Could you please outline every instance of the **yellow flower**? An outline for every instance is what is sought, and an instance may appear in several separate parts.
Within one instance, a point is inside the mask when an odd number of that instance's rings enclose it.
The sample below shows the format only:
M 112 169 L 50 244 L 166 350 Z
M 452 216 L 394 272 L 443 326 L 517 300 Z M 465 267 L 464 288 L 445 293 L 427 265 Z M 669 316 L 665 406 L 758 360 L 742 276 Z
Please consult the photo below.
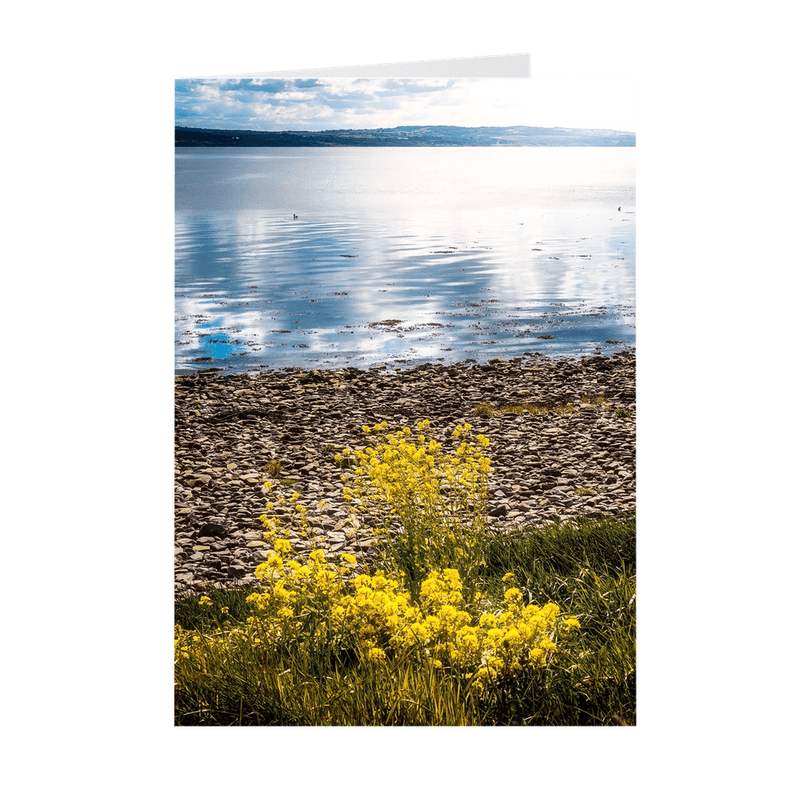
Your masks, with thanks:
M 266 567 L 271 570 L 278 572 L 283 572 L 283 560 L 278 553 L 273 553 L 268 559 L 266 563 Z M 275 541 L 281 541 L 280 539 Z
M 200 606 L 205 606 L 209 607 L 213 604 L 211 599 L 207 596 L 202 596 L 198 601 Z
M 374 663 L 382 663 L 386 661 L 386 653 L 382 648 L 378 647 L 371 647 L 368 652 L 367 655 L 368 660 Z
M 286 555 L 292 552 L 292 545 L 288 540 L 284 539 L 277 539 L 273 542 L 273 546 L 277 553 L 284 555 Z
M 516 628 L 512 628 L 504 634 L 501 644 L 508 646 L 512 646 L 520 640 L 520 631 Z
M 506 603 L 509 607 L 516 604 L 521 603 L 522 597 L 521 591 L 517 588 L 512 587 L 505 592 L 504 599 Z
M 541 666 L 545 663 L 545 659 L 544 652 L 541 648 L 534 648 L 529 651 L 528 656 L 532 664 Z
M 572 617 L 568 617 L 562 621 L 561 631 L 565 633 L 569 633 L 570 631 L 575 629 L 579 629 L 581 626 L 579 622 L 576 618 Z

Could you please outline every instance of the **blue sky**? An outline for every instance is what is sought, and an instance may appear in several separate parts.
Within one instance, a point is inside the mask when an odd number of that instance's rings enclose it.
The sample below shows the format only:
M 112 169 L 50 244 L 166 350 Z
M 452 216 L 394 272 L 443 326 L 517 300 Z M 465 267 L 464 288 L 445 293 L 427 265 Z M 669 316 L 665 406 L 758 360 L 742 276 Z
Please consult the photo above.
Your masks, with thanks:
M 525 125 L 551 127 L 609 128 L 628 132 L 636 130 L 635 87 L 603 77 L 599 78 L 458 78 L 233 78 L 176 80 L 175 87 L 175 115 L 178 126 L 276 131 L 391 127 L 414 124 L 477 126 Z

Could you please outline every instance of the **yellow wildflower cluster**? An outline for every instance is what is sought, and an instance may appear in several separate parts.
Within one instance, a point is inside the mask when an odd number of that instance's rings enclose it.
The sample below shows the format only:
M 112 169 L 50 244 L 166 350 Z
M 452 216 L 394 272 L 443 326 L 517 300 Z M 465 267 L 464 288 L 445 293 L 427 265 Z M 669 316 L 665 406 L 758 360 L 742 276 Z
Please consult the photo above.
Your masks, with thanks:
M 256 570 L 264 589 L 247 597 L 253 615 L 247 619 L 247 639 L 255 645 L 273 645 L 283 642 L 298 646 L 355 651 L 363 661 L 388 665 L 411 657 L 451 671 L 471 681 L 481 692 L 490 688 L 496 681 L 519 675 L 523 670 L 544 666 L 556 648 L 557 637 L 579 626 L 575 618 L 559 616 L 559 608 L 551 602 L 543 607 L 523 604 L 520 590 L 512 586 L 505 592 L 503 610 L 475 615 L 467 609 L 461 577 L 455 568 L 431 572 L 422 583 L 419 599 L 415 601 L 398 579 L 380 570 L 372 574 L 354 574 L 358 564 L 353 556 L 344 555 L 338 563 L 330 563 L 322 551 L 311 552 L 305 564 L 284 558 L 278 551 Z M 284 551 L 288 543 L 275 542 Z
M 356 465 L 351 475 L 344 473 L 344 496 L 356 516 L 368 517 L 372 534 L 384 556 L 389 556 L 388 566 L 397 567 L 413 580 L 433 569 L 456 568 L 471 579 L 482 562 L 487 529 L 486 510 L 488 477 L 492 468 L 485 452 L 489 445 L 488 437 L 479 434 L 473 441 L 469 422 L 458 426 L 452 432 L 456 451 L 447 454 L 440 442 L 425 434 L 431 423 L 425 420 L 417 424 L 416 435 L 408 426 L 394 433 L 387 433 L 388 422 L 363 427 L 363 433 L 379 438 L 375 445 L 352 451 L 348 449 L 335 457 L 342 463 Z M 415 576 L 410 574 L 416 569 L 422 571 Z
M 483 634 L 483 646 L 486 656 L 475 674 L 475 682 L 480 686 L 485 686 L 499 679 L 516 676 L 526 669 L 545 666 L 549 657 L 558 649 L 551 633 L 558 628 L 559 635 L 563 636 L 580 627 L 578 620 L 568 616 L 559 620 L 560 609 L 555 603 L 548 603 L 543 606 L 523 604 L 521 592 L 518 588 L 512 587 L 505 592 L 504 598 L 506 610 L 498 614 L 484 613 L 480 618 L 478 627 Z
M 278 494 L 272 482 L 268 480 L 264 482 L 264 488 L 267 494 L 276 499 L 267 501 L 265 508 L 265 513 L 259 517 L 265 530 L 264 538 L 274 546 L 275 540 L 279 537 L 285 538 L 290 534 L 300 539 L 313 540 L 312 526 L 309 518 L 307 509 L 300 502 L 300 496 L 298 492 L 293 492 L 288 498 Z
M 409 427 L 390 435 L 386 421 L 363 430 L 378 440 L 374 446 L 341 452 L 336 459 L 353 472 L 345 481 L 344 493 L 354 515 L 367 521 L 385 568 L 367 573 L 350 553 L 332 561 L 320 548 L 302 558 L 295 553 L 287 532 L 309 539 L 309 520 L 297 494 L 268 503 L 262 520 L 274 552 L 255 571 L 261 587 L 247 598 L 250 615 L 242 626 L 225 623 L 216 635 L 201 635 L 175 628 L 176 664 L 193 657 L 202 673 L 209 652 L 226 659 L 238 648 L 274 648 L 281 645 L 338 658 L 344 652 L 380 670 L 409 662 L 429 665 L 463 679 L 478 692 L 489 692 L 497 683 L 545 666 L 556 651 L 559 638 L 580 626 L 575 618 L 562 615 L 556 604 L 526 605 L 511 573 L 506 575 L 503 602 L 483 600 L 477 590 L 487 533 L 486 502 L 490 462 L 485 453 L 490 443 L 485 436 L 472 437 L 470 424 L 458 425 L 453 432 L 454 453 L 426 434 L 430 422 L 422 421 L 414 435 Z M 203 596 L 200 605 L 209 606 L 212 600 Z
M 345 581 L 356 566 L 356 558 L 349 554 L 342 556 L 339 564 L 329 564 L 323 550 L 312 550 L 304 564 L 289 556 L 294 554 L 287 539 L 274 539 L 275 551 L 267 561 L 256 568 L 255 575 L 265 588 L 261 591 L 248 596 L 247 601 L 254 614 L 247 619 L 248 624 L 257 628 L 259 641 L 267 642 L 290 641 L 308 632 L 307 624 L 313 611 L 318 618 L 311 632 L 312 638 L 323 640 L 329 636 L 329 622 L 326 618 L 343 594 Z
M 180 625 L 176 624 L 174 638 L 176 664 L 180 660 L 186 661 L 190 661 L 196 664 L 199 660 L 201 647 L 204 639 L 209 639 L 196 632 L 184 630 Z

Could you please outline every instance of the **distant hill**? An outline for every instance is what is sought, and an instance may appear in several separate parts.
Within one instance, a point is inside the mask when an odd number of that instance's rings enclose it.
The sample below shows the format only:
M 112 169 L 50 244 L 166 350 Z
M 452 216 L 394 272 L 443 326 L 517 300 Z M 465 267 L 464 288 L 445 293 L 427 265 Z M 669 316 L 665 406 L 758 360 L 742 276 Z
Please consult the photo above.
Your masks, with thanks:
M 584 146 L 635 147 L 635 133 L 598 129 L 546 128 L 521 126 L 503 127 L 406 126 L 393 128 L 333 130 L 329 131 L 288 131 L 274 132 L 239 130 L 218 130 L 175 126 L 175 147 L 368 147 L 389 146 L 393 147 L 434 146 L 452 147 L 467 146 Z

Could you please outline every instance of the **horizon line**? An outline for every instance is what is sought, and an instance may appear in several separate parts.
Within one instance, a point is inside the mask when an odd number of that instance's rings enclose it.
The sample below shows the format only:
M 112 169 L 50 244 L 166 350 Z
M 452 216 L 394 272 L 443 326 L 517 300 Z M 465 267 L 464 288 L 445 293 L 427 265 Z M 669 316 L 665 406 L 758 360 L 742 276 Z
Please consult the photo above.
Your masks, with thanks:
M 362 131 L 395 130 L 402 128 L 446 128 L 471 129 L 492 128 L 497 129 L 520 128 L 530 128 L 546 130 L 606 131 L 617 133 L 635 134 L 635 131 L 630 131 L 613 128 L 591 127 L 543 126 L 519 124 L 505 125 L 457 125 L 432 123 L 404 125 L 397 125 L 390 127 L 307 129 L 288 129 L 272 130 L 241 128 L 226 128 L 200 127 L 193 125 L 181 125 L 176 122 L 174 127 L 179 128 L 202 130 L 235 131 L 254 133 L 325 133 L 341 131 Z

